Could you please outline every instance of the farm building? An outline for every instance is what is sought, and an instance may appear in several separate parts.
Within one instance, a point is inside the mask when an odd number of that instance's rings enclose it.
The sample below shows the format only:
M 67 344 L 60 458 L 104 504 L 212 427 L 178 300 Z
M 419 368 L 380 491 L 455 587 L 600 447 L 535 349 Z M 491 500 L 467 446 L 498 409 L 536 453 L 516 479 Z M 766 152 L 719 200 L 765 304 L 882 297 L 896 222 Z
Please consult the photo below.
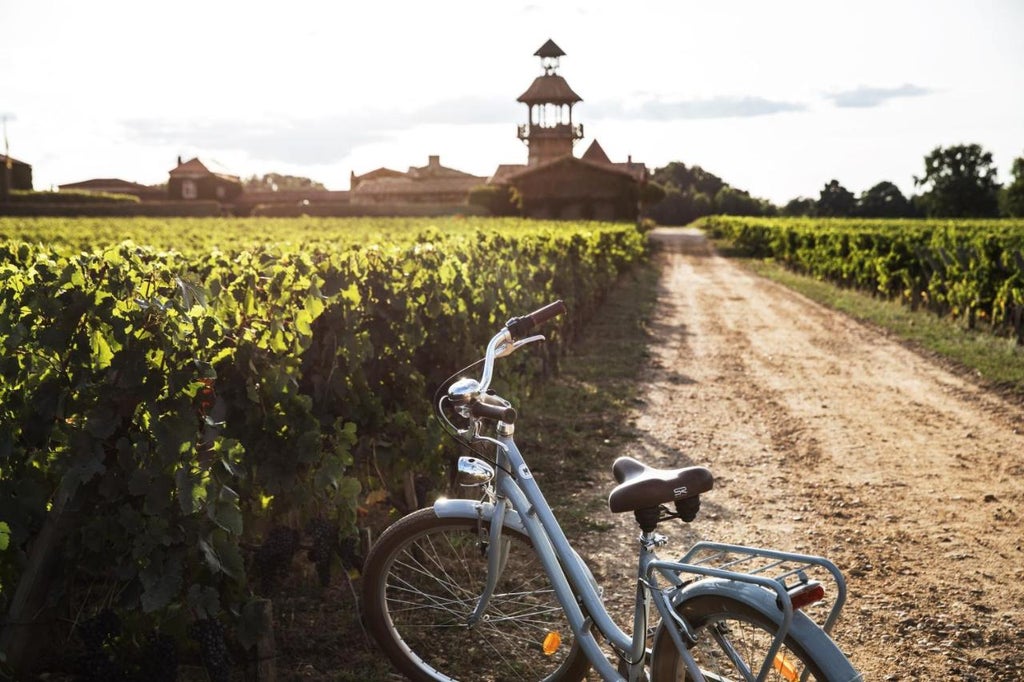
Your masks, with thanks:
M 486 177 L 477 176 L 444 166 L 440 162 L 440 156 L 430 155 L 426 166 L 409 168 L 405 173 L 383 168 L 358 176 L 353 173 L 350 178 L 350 200 L 353 205 L 419 204 L 452 205 L 466 204 L 469 190 L 486 182 Z
M 4 193 L 10 190 L 33 190 L 32 171 L 32 165 L 0 153 L 0 190 Z
M 465 206 L 471 189 L 485 184 L 515 188 L 522 201 L 522 213 L 527 217 L 575 219 L 633 220 L 637 217 L 640 188 L 647 178 L 646 165 L 629 160 L 622 163 L 613 163 L 595 139 L 581 158 L 573 156 L 574 144 L 583 138 L 583 125 L 573 121 L 573 106 L 583 100 L 558 73 L 559 60 L 565 53 L 550 39 L 535 54 L 541 61 L 543 71 L 516 100 L 528 107 L 527 123 L 517 126 L 517 135 L 528 147 L 526 164 L 501 164 L 488 179 L 440 165 L 440 156 L 430 156 L 426 166 L 410 168 L 406 173 L 386 168 L 379 168 L 362 175 L 350 174 L 350 198 L 352 205 L 405 211 L 437 207 Z
M 160 187 L 153 187 L 116 178 L 98 178 L 72 183 L 62 184 L 57 187 L 61 191 L 71 191 L 116 194 L 125 194 L 135 196 L 141 199 L 162 199 L 166 197 L 166 191 Z
M 628 160 L 624 163 L 612 163 L 596 139 L 580 159 L 573 155 L 573 147 L 583 136 L 583 126 L 573 122 L 573 106 L 583 100 L 557 72 L 560 58 L 566 54 L 550 39 L 534 54 L 540 58 L 543 72 L 517 100 L 528 106 L 528 123 L 518 126 L 518 137 L 529 147 L 526 165 L 506 164 L 500 165 L 488 183 L 515 188 L 521 198 L 523 215 L 537 218 L 621 220 L 634 220 L 638 216 L 640 188 L 647 175 L 646 165 Z
M 243 186 L 239 177 L 225 172 L 215 172 L 197 158 L 184 162 L 178 156 L 178 165 L 169 172 L 167 195 L 171 200 L 213 200 L 221 202 L 230 202 L 243 192 Z

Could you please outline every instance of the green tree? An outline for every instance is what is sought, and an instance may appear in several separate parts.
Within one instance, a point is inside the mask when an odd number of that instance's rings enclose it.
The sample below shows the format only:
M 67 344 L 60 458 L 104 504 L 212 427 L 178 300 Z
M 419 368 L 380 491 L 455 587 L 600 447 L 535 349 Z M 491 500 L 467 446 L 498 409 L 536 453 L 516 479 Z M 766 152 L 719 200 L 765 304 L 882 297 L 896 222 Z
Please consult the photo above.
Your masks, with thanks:
M 765 211 L 761 201 L 751 196 L 748 192 L 726 185 L 720 189 L 714 198 L 714 206 L 717 213 L 742 216 L 752 216 L 763 215 Z
M 657 182 L 650 181 L 642 183 L 640 191 L 640 202 L 646 206 L 649 206 L 658 203 L 666 196 L 667 190 L 665 186 Z
M 814 199 L 807 197 L 796 197 L 787 202 L 780 212 L 784 216 L 790 217 L 809 216 L 816 216 L 817 203 Z
M 249 191 L 276 191 L 299 190 L 327 190 L 324 185 L 305 177 L 286 175 L 275 173 L 271 173 L 261 176 L 254 175 L 244 181 L 244 190 Z
M 682 191 L 674 187 L 668 187 L 666 191 L 664 198 L 649 209 L 648 216 L 661 225 L 685 225 L 700 217 L 712 213 L 712 203 L 708 195 L 700 192 L 694 192 L 692 188 Z
M 976 144 L 951 146 L 947 148 L 937 147 L 925 158 L 925 176 L 914 178 L 915 185 L 927 188 L 924 198 L 928 217 L 992 217 L 998 215 L 998 195 L 1000 186 L 996 179 L 997 170 L 993 165 L 992 155 Z
M 865 217 L 907 217 L 913 215 L 913 209 L 909 201 L 895 184 L 889 181 L 882 181 L 862 193 L 857 203 L 856 214 Z
M 1012 172 L 1013 180 L 1003 191 L 1001 195 L 1001 214 L 1010 217 L 1024 217 L 1024 157 L 1018 157 L 1013 161 Z
M 695 194 L 702 193 L 710 197 L 715 196 L 726 184 L 722 179 L 698 166 L 688 167 L 683 162 L 671 162 L 667 166 L 657 169 L 652 173 L 651 180 L 667 187 L 674 187 L 682 191 L 692 189 Z
M 828 217 L 847 217 L 852 216 L 856 207 L 856 200 L 852 192 L 843 187 L 838 180 L 833 179 L 821 190 L 819 199 L 816 208 L 817 215 Z

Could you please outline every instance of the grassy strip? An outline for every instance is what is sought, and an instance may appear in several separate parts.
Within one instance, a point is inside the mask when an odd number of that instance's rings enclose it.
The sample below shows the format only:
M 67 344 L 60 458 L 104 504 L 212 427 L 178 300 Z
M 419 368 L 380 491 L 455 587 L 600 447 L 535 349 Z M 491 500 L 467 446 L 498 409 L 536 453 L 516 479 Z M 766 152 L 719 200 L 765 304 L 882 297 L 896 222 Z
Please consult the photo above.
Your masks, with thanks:
M 622 277 L 568 355 L 561 359 L 559 374 L 547 381 L 521 405 L 516 434 L 517 442 L 538 478 L 564 529 L 570 534 L 606 529 L 590 515 L 605 505 L 605 494 L 612 488 L 611 463 L 621 452 L 624 444 L 635 437 L 634 423 L 629 421 L 631 409 L 636 405 L 638 377 L 648 357 L 648 322 L 655 308 L 659 272 L 652 263 L 643 263 Z
M 893 333 L 914 348 L 925 351 L 989 386 L 1019 400 L 1024 400 L 1024 347 L 1017 346 L 1012 340 L 996 336 L 983 330 L 969 330 L 961 323 L 923 311 L 916 312 L 897 302 L 879 299 L 858 291 L 840 288 L 832 284 L 794 273 L 773 262 L 750 259 L 745 264 L 760 275 L 784 285 L 822 304 Z

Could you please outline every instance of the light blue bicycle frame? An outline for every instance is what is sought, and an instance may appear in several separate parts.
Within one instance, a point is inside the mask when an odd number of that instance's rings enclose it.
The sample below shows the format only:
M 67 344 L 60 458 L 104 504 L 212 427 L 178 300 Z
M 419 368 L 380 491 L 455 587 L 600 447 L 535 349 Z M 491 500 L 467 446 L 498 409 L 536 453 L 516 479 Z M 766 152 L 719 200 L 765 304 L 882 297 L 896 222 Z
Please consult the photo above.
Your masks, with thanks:
M 498 548 L 503 526 L 507 525 L 529 536 L 581 648 L 595 670 L 606 680 L 624 680 L 610 662 L 595 637 L 592 625 L 619 651 L 627 653 L 636 671 L 644 667 L 647 620 L 651 592 L 646 589 L 652 570 L 657 570 L 676 585 L 681 584 L 676 572 L 686 566 L 669 562 L 659 562 L 653 552 L 641 549 L 638 571 L 638 589 L 645 593 L 638 601 L 634 622 L 634 638 L 627 634 L 610 618 L 592 574 L 569 543 L 511 436 L 498 437 L 498 457 L 495 480 L 496 503 L 465 500 L 438 500 L 433 507 L 439 517 L 473 517 L 490 522 L 490 548 Z M 486 608 L 500 572 L 503 557 L 500 551 L 490 551 L 489 556 L 489 578 L 473 618 L 478 618 Z M 694 680 L 704 680 L 677 632 L 677 644 Z M 671 603 L 662 599 L 657 605 L 665 622 L 674 622 Z
M 837 583 L 838 595 L 823 628 L 827 634 L 836 620 L 846 597 L 845 581 L 833 563 L 818 557 L 705 542 L 698 543 L 679 561 L 660 561 L 653 550 L 665 540 L 651 531 L 640 534 L 633 635 L 626 634 L 612 619 L 604 605 L 598 585 L 588 567 L 571 546 L 513 439 L 514 425 L 498 422 L 496 438 L 475 436 L 496 445 L 494 488 L 485 501 L 441 498 L 432 506 L 438 517 L 473 519 L 489 523 L 488 579 L 467 625 L 472 625 L 484 615 L 505 563 L 500 536 L 505 525 L 529 536 L 580 647 L 595 670 L 606 680 L 625 680 L 605 654 L 597 640 L 594 628 L 628 661 L 629 682 L 639 679 L 646 665 L 646 643 L 650 606 L 653 601 L 691 679 L 701 682 L 706 680 L 686 645 L 697 642 L 689 624 L 676 613 L 676 607 L 692 595 L 713 593 L 739 597 L 752 588 L 763 599 L 764 589 L 775 593 L 778 610 L 775 635 L 755 680 L 765 680 L 793 622 L 793 604 L 782 580 L 748 572 L 739 572 L 686 561 L 699 550 L 734 551 L 777 561 L 768 568 L 789 561 L 800 561 L 826 569 Z M 514 343 L 505 331 L 490 340 L 482 379 L 467 386 L 479 396 L 490 384 L 494 360 L 541 336 Z M 683 581 L 681 574 L 718 580 Z M 658 587 L 659 578 L 666 581 L 668 589 Z M 783 577 L 796 574 L 800 568 L 784 573 Z M 741 670 L 746 666 L 734 658 Z M 727 655 L 735 656 L 727 647 Z

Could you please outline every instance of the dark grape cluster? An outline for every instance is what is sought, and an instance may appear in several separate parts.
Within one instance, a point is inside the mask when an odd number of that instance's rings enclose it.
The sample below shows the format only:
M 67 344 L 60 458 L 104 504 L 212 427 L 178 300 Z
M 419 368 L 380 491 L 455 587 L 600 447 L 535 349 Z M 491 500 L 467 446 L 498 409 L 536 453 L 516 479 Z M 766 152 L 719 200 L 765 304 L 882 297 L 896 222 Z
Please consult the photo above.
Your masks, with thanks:
M 114 657 L 113 645 L 123 629 L 118 614 L 109 609 L 105 609 L 78 624 L 77 631 L 85 650 L 77 658 L 78 682 L 119 682 L 126 679 L 126 672 L 123 665 Z
M 306 532 L 310 537 L 312 543 L 307 555 L 309 560 L 315 563 L 317 572 L 321 585 L 325 587 L 330 584 L 331 562 L 333 556 L 339 546 L 338 541 L 339 525 L 335 522 L 318 517 L 309 521 L 306 527 Z
M 177 646 L 174 639 L 170 636 L 153 631 L 143 640 L 138 649 L 131 645 L 132 639 L 124 633 L 121 621 L 117 614 L 109 609 L 105 609 L 93 617 L 83 621 L 76 628 L 84 649 L 76 658 L 77 682 L 176 682 L 178 670 Z
M 265 539 L 255 554 L 255 563 L 260 579 L 260 585 L 261 593 L 265 595 L 271 593 L 276 585 L 285 577 L 292 560 L 299 547 L 299 534 L 297 530 L 288 527 L 276 526 L 270 530 Z
M 141 682 L 173 682 L 177 681 L 178 662 L 177 651 L 174 639 L 167 635 L 152 632 L 147 637 L 140 653 L 137 679 Z
M 86 648 L 90 650 L 100 649 L 121 634 L 122 624 L 118 615 L 112 609 L 104 609 L 94 616 L 79 623 L 77 630 L 79 636 Z
M 363 562 L 363 558 L 358 552 L 359 545 L 357 536 L 348 536 L 340 541 L 338 550 L 343 564 L 346 568 L 354 568 L 362 572 Z
M 199 644 L 201 657 L 211 682 L 227 682 L 229 678 L 231 663 L 225 639 L 223 626 L 217 619 L 205 618 L 196 621 L 190 626 L 189 635 Z

